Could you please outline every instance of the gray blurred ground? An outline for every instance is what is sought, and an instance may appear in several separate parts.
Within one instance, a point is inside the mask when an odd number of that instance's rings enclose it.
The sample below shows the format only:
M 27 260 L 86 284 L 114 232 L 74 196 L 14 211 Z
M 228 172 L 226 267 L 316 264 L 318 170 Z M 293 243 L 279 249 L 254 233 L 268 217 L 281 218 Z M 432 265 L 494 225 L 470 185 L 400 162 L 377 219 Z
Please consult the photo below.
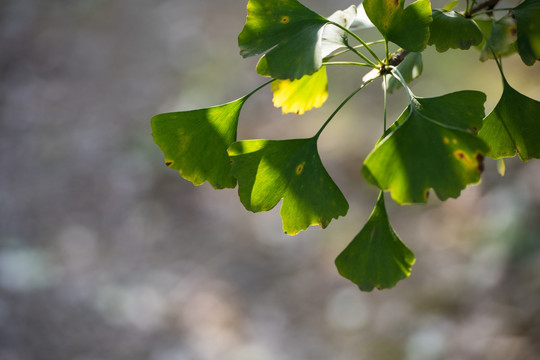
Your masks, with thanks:
M 0 4 L 0 360 L 194 360 L 225 359 L 238 360 L 479 359 L 530 360 L 540 358 L 540 163 L 509 160 L 507 177 L 499 178 L 493 161 L 488 161 L 483 183 L 466 189 L 460 198 L 442 203 L 433 198 L 427 206 L 399 207 L 388 201 L 390 217 L 398 233 L 418 257 L 412 276 L 390 291 L 363 293 L 337 274 L 332 261 L 360 229 L 367 218 L 378 194 L 358 174 L 363 160 L 381 132 L 381 89 L 374 84 L 347 105 L 321 138 L 320 150 L 323 162 L 350 202 L 349 216 L 333 222 L 327 230 L 311 229 L 293 238 L 282 235 L 278 210 L 259 215 L 244 211 L 234 190 L 213 191 L 207 184 L 197 188 L 163 165 L 163 156 L 151 140 L 150 119 L 153 114 L 219 104 L 239 97 L 263 82 L 253 71 L 257 59 L 240 59 L 235 40 L 245 21 L 245 1 L 100 0 L 86 1 L 3 0 Z M 239 138 L 291 138 L 311 135 L 362 76 L 357 70 L 332 71 L 328 105 L 303 117 L 285 116 L 272 107 L 268 88 L 248 101 L 241 117 Z M 427 51 L 424 76 L 412 86 L 416 94 L 426 96 L 468 88 L 487 92 L 489 112 L 500 94 L 500 82 L 493 64 L 474 62 L 479 53 L 452 51 L 442 55 Z M 530 97 L 540 100 L 539 64 L 527 69 L 515 56 L 505 62 L 511 84 Z M 324 15 L 351 3 L 319 0 L 304 3 Z M 405 105 L 403 94 L 392 95 L 389 113 L 394 118 Z

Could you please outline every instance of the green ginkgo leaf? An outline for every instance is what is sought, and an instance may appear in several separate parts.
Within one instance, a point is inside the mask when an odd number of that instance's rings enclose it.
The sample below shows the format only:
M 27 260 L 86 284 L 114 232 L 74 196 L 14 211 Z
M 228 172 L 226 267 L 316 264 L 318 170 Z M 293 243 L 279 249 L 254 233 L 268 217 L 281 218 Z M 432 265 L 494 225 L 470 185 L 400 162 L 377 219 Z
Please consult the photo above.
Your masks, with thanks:
M 481 128 L 484 115 L 483 104 L 487 98 L 483 93 L 476 91 L 461 91 L 434 98 L 412 98 L 412 104 L 401 115 L 397 121 L 377 144 L 364 163 L 362 173 L 367 181 L 383 190 L 390 190 L 393 199 L 400 204 L 426 202 L 429 191 L 432 187 L 441 200 L 458 197 L 461 191 L 469 184 L 477 183 L 483 170 L 483 159 L 489 148 L 486 144 L 475 135 L 475 130 Z
M 271 210 L 282 198 L 281 214 L 283 225 L 283 229 L 286 234 L 293 235 L 307 228 L 311 225 L 319 225 L 324 229 L 335 218 L 346 215 L 348 208 L 348 203 L 341 192 L 326 171 L 318 154 L 316 137 L 307 139 L 279 140 L 252 140 L 240 141 L 232 144 L 228 150 L 232 161 L 232 173 L 238 180 L 240 200 L 247 210 L 257 212 Z
M 493 58 L 493 53 L 498 57 L 507 56 L 516 52 L 517 28 L 515 19 L 510 16 L 506 16 L 496 21 L 490 20 L 493 21 L 492 25 L 489 29 L 487 41 L 484 41 L 484 45 L 481 52 L 480 59 L 482 62 Z
M 276 80 L 270 85 L 273 92 L 273 103 L 275 107 L 281 107 L 283 113 L 294 113 L 301 115 L 305 112 L 313 108 L 322 106 L 328 97 L 328 85 L 326 69 L 324 66 L 312 75 L 304 75 L 301 79 L 293 80 Z
M 375 288 L 382 289 L 392 288 L 399 281 L 409 276 L 415 260 L 414 254 L 399 238 L 390 224 L 385 208 L 383 191 L 381 191 L 376 205 L 369 219 L 360 232 L 335 260 L 336 265 L 340 274 L 354 283 L 363 291 L 370 291 Z
M 490 157 L 496 159 L 507 157 L 515 157 L 516 151 L 521 161 L 527 161 L 533 158 L 540 158 L 540 102 L 530 98 L 518 92 L 509 85 L 507 81 L 503 77 L 503 93 L 499 101 L 491 113 L 485 118 L 483 126 L 478 135 L 490 146 L 490 150 L 486 155 Z
M 366 13 L 371 21 L 381 33 L 386 40 L 390 41 L 411 52 L 419 52 L 424 50 L 427 44 L 429 37 L 429 26 L 432 21 L 432 15 L 431 4 L 429 0 L 421 0 L 415 1 L 404 9 L 404 0 L 366 0 L 363 2 Z
M 483 35 L 472 19 L 465 18 L 464 16 L 454 11 L 449 11 L 434 9 L 432 14 L 433 20 L 430 26 L 430 35 L 428 45 L 435 45 L 437 52 L 444 52 L 450 49 L 468 49 L 472 46 L 479 45 L 483 39 Z
M 195 110 L 160 114 L 153 117 L 151 121 L 154 141 L 164 153 L 166 165 L 179 171 L 181 176 L 199 186 L 207 180 L 214 188 L 235 188 L 236 180 L 231 174 L 230 160 L 227 153 L 227 148 L 236 140 L 238 120 L 241 109 L 248 96 L 226 104 L 208 108 Z
M 311 74 L 318 70 L 322 63 L 321 46 L 323 27 L 330 21 L 307 8 L 296 0 L 249 0 L 247 7 L 248 13 L 246 23 L 238 38 L 238 43 L 241 50 L 240 53 L 244 58 L 268 51 L 260 60 L 257 66 L 257 72 L 264 76 L 270 76 L 277 79 L 298 79 L 307 74 Z
M 423 68 L 422 53 L 409 53 L 404 59 L 397 67 L 397 69 L 407 83 L 409 83 L 421 75 Z M 387 90 L 391 93 L 395 90 L 402 87 L 401 82 L 397 80 L 394 76 L 390 75 L 385 75 L 388 81 L 387 86 Z
M 540 0 L 525 0 L 518 6 L 513 9 L 512 12 L 516 20 L 517 26 L 517 48 L 523 62 L 530 66 L 540 59 Z

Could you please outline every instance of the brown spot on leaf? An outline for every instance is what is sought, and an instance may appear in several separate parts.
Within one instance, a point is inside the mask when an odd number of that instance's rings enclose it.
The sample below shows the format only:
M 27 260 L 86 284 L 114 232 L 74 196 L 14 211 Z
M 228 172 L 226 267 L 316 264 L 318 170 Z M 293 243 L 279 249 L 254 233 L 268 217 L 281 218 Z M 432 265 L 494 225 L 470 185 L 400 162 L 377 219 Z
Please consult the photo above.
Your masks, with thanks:
M 299 175 L 302 173 L 305 163 L 304 161 L 303 163 L 299 164 L 296 168 L 296 174 Z
M 165 164 L 168 168 L 169 167 L 174 163 L 171 161 L 166 161 Z
M 283 16 L 281 19 L 281 23 L 285 24 L 289 23 L 290 20 L 288 16 Z
M 481 172 L 485 171 L 484 170 L 484 156 L 482 154 L 478 153 L 477 153 L 475 157 L 478 163 L 478 170 Z

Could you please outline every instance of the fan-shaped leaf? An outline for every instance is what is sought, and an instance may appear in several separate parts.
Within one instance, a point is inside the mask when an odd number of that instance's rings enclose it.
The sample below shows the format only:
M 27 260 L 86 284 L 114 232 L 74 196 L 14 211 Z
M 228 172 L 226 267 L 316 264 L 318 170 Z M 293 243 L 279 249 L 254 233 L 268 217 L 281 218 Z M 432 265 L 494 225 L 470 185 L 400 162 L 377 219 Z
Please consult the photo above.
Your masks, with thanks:
M 283 198 L 281 213 L 283 224 L 283 229 L 286 234 L 293 235 L 307 228 L 311 225 L 319 225 L 324 228 L 329 224 L 332 219 L 346 214 L 348 209 L 348 203 L 339 189 L 327 173 L 321 161 L 317 151 L 316 138 L 307 139 L 279 140 L 250 140 L 233 143 L 228 150 L 232 161 L 232 172 L 238 180 L 240 200 L 247 210 L 257 212 L 270 210 Z
M 429 26 L 432 21 L 432 15 L 431 5 L 429 0 L 419 0 L 414 2 L 404 9 L 404 0 L 365 0 L 363 3 L 367 15 L 372 22 L 387 40 L 395 43 L 405 49 L 412 52 L 419 52 L 425 49 L 429 36 Z
M 523 62 L 528 65 L 533 65 L 540 57 L 540 0 L 525 0 L 518 6 L 511 11 L 515 17 L 517 24 L 517 48 Z
M 328 97 L 328 86 L 326 70 L 324 66 L 315 73 L 311 75 L 306 75 L 300 79 L 294 80 L 276 80 L 272 83 L 271 88 L 274 94 L 273 101 L 275 107 L 281 107 L 283 113 L 295 113 L 301 115 L 305 112 L 313 108 L 322 106 Z
M 257 66 L 258 73 L 265 76 L 270 76 L 277 79 L 298 79 L 307 74 L 311 74 L 320 68 L 322 63 L 321 46 L 322 29 L 328 20 L 307 8 L 296 0 L 250 0 L 247 6 L 248 14 L 246 23 L 238 38 L 238 43 L 241 50 L 240 54 L 244 57 L 256 55 L 268 51 L 261 59 Z
M 483 170 L 483 158 L 488 150 L 487 145 L 474 134 L 474 130 L 481 127 L 484 114 L 483 104 L 486 98 L 483 93 L 475 91 L 462 91 L 433 98 L 413 98 L 412 106 L 405 110 L 394 125 L 378 143 L 365 161 L 362 172 L 367 181 L 383 190 L 390 190 L 393 199 L 400 204 L 426 202 L 429 189 L 433 188 L 440 199 L 444 200 L 450 197 L 456 198 L 468 184 L 477 183 Z
M 236 139 L 239 114 L 247 96 L 229 103 L 209 108 L 187 111 L 160 114 L 153 117 L 151 121 L 154 141 L 164 153 L 167 166 L 177 170 L 186 179 L 198 185 L 207 181 L 215 188 L 235 188 L 236 180 L 231 174 L 231 167 L 227 149 Z
M 533 158 L 540 158 L 540 114 L 540 102 L 530 98 L 518 92 L 509 85 L 507 81 L 503 78 L 503 93 L 499 101 L 491 113 L 485 118 L 483 126 L 478 135 L 481 138 L 488 143 L 491 149 L 486 155 L 490 157 L 496 159 L 515 156 L 516 152 L 522 161 L 527 161 Z
M 341 275 L 358 285 L 362 291 L 370 291 L 375 288 L 384 289 L 393 287 L 399 281 L 409 276 L 415 260 L 414 255 L 398 237 L 389 222 L 385 207 L 382 190 L 376 205 L 369 219 L 361 231 L 336 259 L 335 263 Z
M 493 25 L 489 29 L 487 42 L 483 46 L 480 58 L 481 61 L 485 61 L 493 58 L 493 53 L 495 53 L 497 57 L 510 55 L 517 51 L 516 44 L 517 36 L 516 23 L 515 19 L 510 16 L 506 16 L 496 21 L 493 21 Z
M 430 37 L 428 43 L 430 45 L 435 45 L 437 52 L 444 52 L 451 48 L 454 49 L 468 49 L 472 46 L 476 46 L 482 42 L 483 36 L 481 32 L 475 24 L 473 20 L 465 18 L 464 16 L 454 11 L 449 11 L 434 9 L 432 14 L 433 20 L 430 26 Z

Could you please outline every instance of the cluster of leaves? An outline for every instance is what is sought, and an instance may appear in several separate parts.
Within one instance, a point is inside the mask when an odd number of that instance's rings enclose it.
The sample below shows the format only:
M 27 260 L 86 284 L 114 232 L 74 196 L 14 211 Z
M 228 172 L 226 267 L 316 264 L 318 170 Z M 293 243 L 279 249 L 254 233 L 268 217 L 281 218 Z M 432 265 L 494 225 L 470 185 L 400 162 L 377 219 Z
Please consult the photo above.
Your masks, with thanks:
M 255 212 L 271 210 L 282 200 L 281 211 L 284 232 L 293 235 L 315 224 L 324 228 L 334 219 L 347 214 L 347 201 L 322 164 L 317 147 L 318 137 L 345 103 L 366 86 L 381 77 L 385 93 L 402 87 L 409 97 L 409 104 L 395 122 L 386 129 L 386 114 L 383 134 L 365 160 L 361 172 L 367 182 L 381 190 L 374 209 L 365 226 L 336 259 L 337 271 L 366 291 L 391 287 L 410 274 L 415 257 L 393 230 L 385 210 L 384 191 L 390 191 L 392 199 L 400 204 L 425 203 L 431 188 L 441 200 L 458 197 L 467 185 L 479 182 L 485 156 L 497 159 L 518 155 L 522 161 L 540 157 L 540 103 L 519 93 L 505 80 L 500 58 L 517 52 L 526 65 L 533 65 L 540 57 L 540 0 L 526 0 L 512 9 L 498 9 L 496 0 L 480 3 L 468 0 L 463 12 L 454 11 L 457 1 L 441 9 L 432 9 L 430 0 L 418 0 L 405 7 L 404 0 L 365 0 L 362 4 L 338 11 L 326 18 L 307 8 L 296 0 L 249 0 L 247 20 L 238 40 L 241 56 L 246 57 L 263 54 L 256 67 L 258 74 L 272 79 L 245 96 L 226 104 L 202 109 L 161 114 L 152 117 L 153 138 L 165 155 L 166 165 L 179 171 L 184 178 L 198 185 L 207 181 L 216 189 L 238 187 L 240 200 L 246 209 Z M 324 103 L 328 95 L 326 67 L 331 65 L 358 66 L 370 69 L 357 89 L 344 100 L 312 138 L 285 140 L 237 140 L 237 126 L 242 107 L 252 94 L 270 83 L 274 95 L 273 104 L 286 112 L 301 114 Z M 484 111 L 485 94 L 478 91 L 460 91 L 436 97 L 418 97 L 406 85 L 422 73 L 422 50 L 434 45 L 438 52 L 475 47 L 481 51 L 480 60 L 495 59 L 503 82 L 503 93 L 496 107 L 486 117 Z M 357 33 L 368 27 L 376 27 L 382 36 L 380 41 L 366 43 Z M 357 54 L 359 61 L 333 61 L 336 57 L 346 53 Z M 390 54 L 389 43 L 397 45 L 400 49 Z

